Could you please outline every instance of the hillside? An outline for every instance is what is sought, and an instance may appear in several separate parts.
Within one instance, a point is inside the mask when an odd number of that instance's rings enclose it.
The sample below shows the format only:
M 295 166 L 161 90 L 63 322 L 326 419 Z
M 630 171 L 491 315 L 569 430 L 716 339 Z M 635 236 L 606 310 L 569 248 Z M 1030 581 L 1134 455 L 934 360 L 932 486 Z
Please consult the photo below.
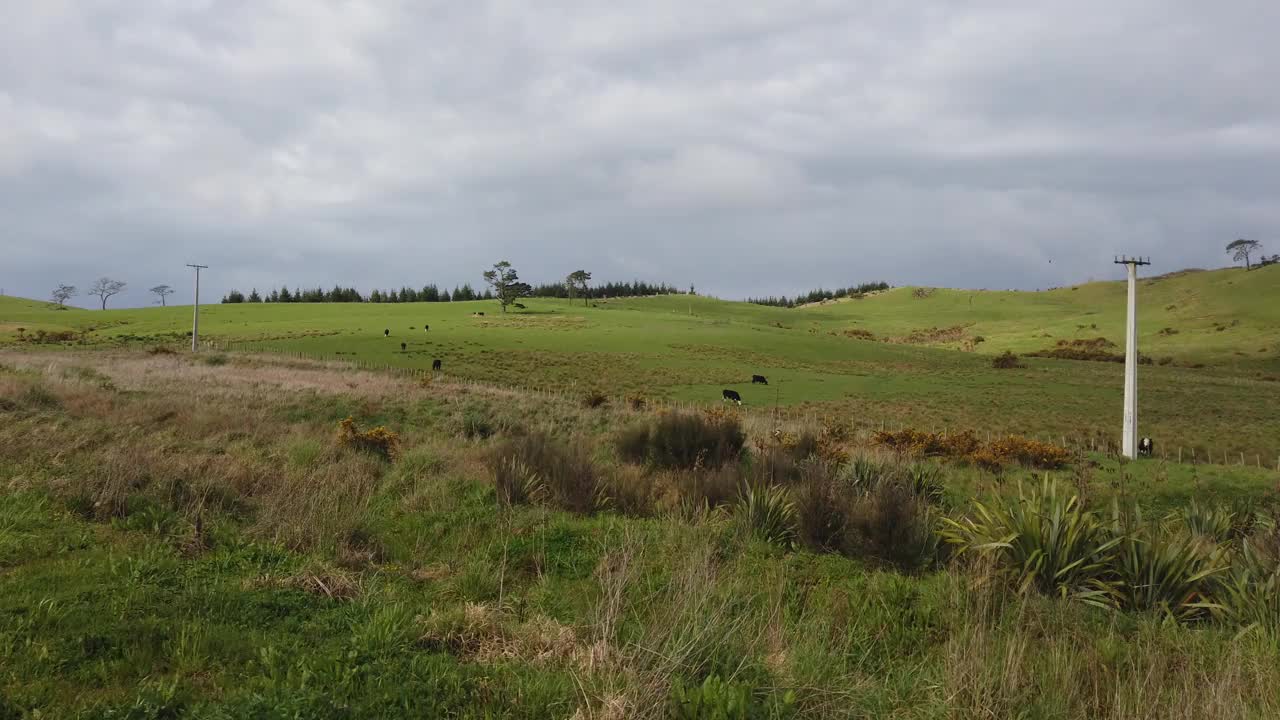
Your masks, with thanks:
M 1031 352 L 1054 346 L 1057 341 L 1103 337 L 1116 345 L 1115 352 L 1123 352 L 1126 282 L 1090 283 L 1040 292 L 899 288 L 857 300 L 846 300 L 802 307 L 798 311 L 822 323 L 864 329 L 882 337 L 902 337 L 926 328 L 959 328 L 963 331 L 925 344 L 958 348 L 976 336 L 985 337 L 978 349 L 990 352 Z M 1185 272 L 1139 280 L 1140 347 L 1145 354 L 1244 367 L 1275 367 L 1280 355 L 1280 264 L 1246 272 L 1241 269 Z

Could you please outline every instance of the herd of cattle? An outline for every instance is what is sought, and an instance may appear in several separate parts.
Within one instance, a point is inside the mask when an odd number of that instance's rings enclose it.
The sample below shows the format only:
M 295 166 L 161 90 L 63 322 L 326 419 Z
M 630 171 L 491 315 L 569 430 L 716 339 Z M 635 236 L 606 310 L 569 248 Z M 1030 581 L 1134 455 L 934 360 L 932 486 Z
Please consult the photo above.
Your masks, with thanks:
M 1152 457 L 1154 448 L 1152 438 L 1144 437 L 1139 441 L 1138 454 L 1143 457 Z M 740 406 L 743 402 L 741 395 L 738 391 L 725 388 L 722 392 L 722 401 L 727 402 L 732 402 Z M 754 374 L 751 381 L 753 385 L 769 385 L 766 376 Z M 432 370 L 438 372 L 442 370 L 442 360 L 437 358 L 432 361 Z M 401 341 L 400 345 L 402 352 L 407 351 L 407 343 Z M 390 329 L 386 328 L 384 332 L 384 337 L 390 337 Z M 423 324 L 423 331 L 429 331 L 429 325 Z

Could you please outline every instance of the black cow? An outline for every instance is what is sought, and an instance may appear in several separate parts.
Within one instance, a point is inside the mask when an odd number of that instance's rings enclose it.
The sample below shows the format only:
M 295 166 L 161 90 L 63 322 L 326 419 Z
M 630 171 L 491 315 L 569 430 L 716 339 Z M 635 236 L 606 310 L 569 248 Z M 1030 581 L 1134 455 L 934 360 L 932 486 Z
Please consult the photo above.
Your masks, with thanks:
M 389 337 L 389 329 L 384 329 L 384 337 Z
M 768 385 L 768 382 L 765 376 L 759 375 L 757 374 L 752 376 L 752 384 L 759 384 Z
M 518 303 L 514 303 L 514 307 L 521 310 L 526 309 L 526 305 L 516 302 Z
M 429 325 L 424 324 L 423 329 L 425 331 L 429 331 Z
M 742 405 L 742 400 L 740 395 L 737 391 L 729 389 L 723 389 L 722 396 L 724 401 L 730 401 L 734 402 L 738 405 Z
M 483 312 L 477 312 L 476 315 L 481 317 L 485 316 L 485 313 Z
M 440 371 L 442 368 L 442 361 L 439 359 L 433 359 L 432 370 L 435 371 Z
M 408 345 L 404 342 L 403 342 L 399 345 L 401 345 L 402 352 L 406 350 L 407 346 Z
M 1138 455 L 1142 457 L 1152 457 L 1154 448 L 1152 439 L 1149 437 L 1144 437 L 1139 441 L 1138 448 Z

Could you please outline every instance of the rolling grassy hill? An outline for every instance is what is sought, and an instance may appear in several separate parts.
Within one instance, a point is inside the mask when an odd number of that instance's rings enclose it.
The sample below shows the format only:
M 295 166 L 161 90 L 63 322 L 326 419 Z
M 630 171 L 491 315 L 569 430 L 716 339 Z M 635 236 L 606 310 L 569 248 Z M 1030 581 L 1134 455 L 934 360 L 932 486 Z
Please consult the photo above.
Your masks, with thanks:
M 238 349 L 286 351 L 372 364 L 425 369 L 438 357 L 449 376 L 501 384 L 542 387 L 578 395 L 593 390 L 679 401 L 717 402 L 724 387 L 740 391 L 748 405 L 792 407 L 801 412 L 838 412 L 875 424 L 979 428 L 1075 436 L 1116 435 L 1122 365 L 1026 357 L 1022 370 L 992 370 L 989 355 L 1009 349 L 1024 353 L 1053 347 L 1060 341 L 1100 338 L 1122 346 L 1124 284 L 1112 282 L 1033 292 L 895 289 L 861 299 L 784 309 L 685 295 L 600 301 L 590 308 L 560 300 L 529 300 L 527 310 L 501 314 L 494 302 L 387 304 L 249 304 L 204 306 L 201 315 L 201 336 Z M 1275 457 L 1280 421 L 1280 266 L 1251 271 L 1227 270 L 1182 273 L 1141 281 L 1142 352 L 1170 363 L 1142 368 L 1143 429 L 1170 446 Z M 99 311 L 55 309 L 48 303 L 0 297 L 0 344 L 39 331 L 75 331 L 89 344 L 181 344 L 190 326 L 190 306 Z M 749 385 L 755 372 L 770 377 L 769 388 Z

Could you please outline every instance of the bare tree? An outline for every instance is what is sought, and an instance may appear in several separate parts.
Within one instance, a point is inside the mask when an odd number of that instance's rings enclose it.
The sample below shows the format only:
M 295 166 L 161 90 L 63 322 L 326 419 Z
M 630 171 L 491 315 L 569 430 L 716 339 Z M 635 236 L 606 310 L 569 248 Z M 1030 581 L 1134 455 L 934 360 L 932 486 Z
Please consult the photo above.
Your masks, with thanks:
M 584 307 L 589 302 L 586 296 L 591 278 L 591 273 L 584 270 L 576 270 L 568 275 L 566 279 L 566 287 L 568 288 L 571 302 L 575 290 L 580 290 L 584 300 Z
M 495 297 L 500 303 L 503 312 L 505 313 L 507 306 L 513 303 L 520 298 L 530 294 L 531 290 L 529 284 L 519 281 L 517 272 L 507 260 L 495 264 L 492 270 L 483 273 L 483 278 L 493 289 Z
M 1247 270 L 1251 269 L 1250 256 L 1252 252 L 1261 250 L 1261 243 L 1255 240 L 1239 239 L 1228 244 L 1226 247 L 1226 253 L 1233 253 L 1233 260 L 1238 261 L 1245 261 Z
M 153 287 L 148 291 L 159 296 L 159 300 L 163 306 L 166 306 L 166 296 L 174 293 L 174 290 L 169 286 L 164 284 Z
M 106 303 L 108 298 L 123 291 L 127 285 L 125 282 L 111 279 L 106 277 L 101 277 L 92 284 L 87 294 L 99 297 L 101 304 L 101 309 L 106 310 Z
M 77 287 L 63 283 L 60 283 L 52 293 L 52 299 L 61 307 L 65 306 L 65 302 L 71 298 L 77 295 Z

